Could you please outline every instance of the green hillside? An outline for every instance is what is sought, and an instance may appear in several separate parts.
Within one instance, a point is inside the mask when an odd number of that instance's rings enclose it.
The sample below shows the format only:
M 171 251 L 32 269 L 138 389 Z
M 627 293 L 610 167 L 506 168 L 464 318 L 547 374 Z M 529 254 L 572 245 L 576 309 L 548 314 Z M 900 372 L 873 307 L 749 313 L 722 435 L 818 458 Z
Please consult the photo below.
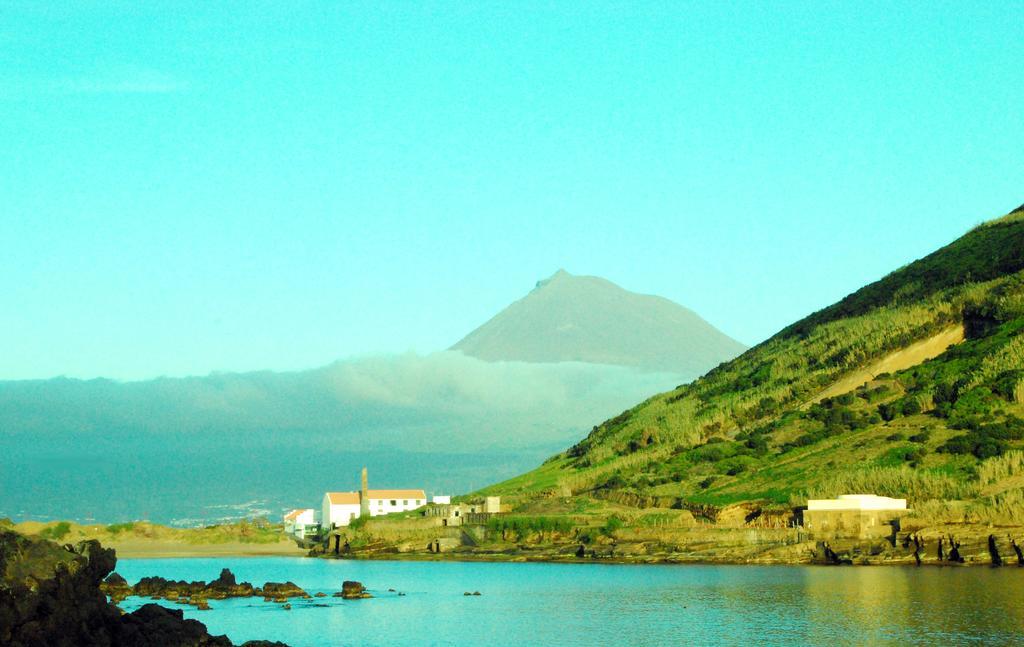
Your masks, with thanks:
M 863 491 L 910 498 L 919 510 L 955 506 L 1024 516 L 1024 475 L 1022 454 L 1015 450 L 1024 446 L 1024 212 L 1019 211 L 980 226 L 953 243 L 897 271 L 789 327 L 693 383 L 653 397 L 594 428 L 586 438 L 532 472 L 487 489 L 524 504 L 578 497 L 661 507 L 721 506 L 743 500 L 779 506 L 799 505 L 807 496 Z

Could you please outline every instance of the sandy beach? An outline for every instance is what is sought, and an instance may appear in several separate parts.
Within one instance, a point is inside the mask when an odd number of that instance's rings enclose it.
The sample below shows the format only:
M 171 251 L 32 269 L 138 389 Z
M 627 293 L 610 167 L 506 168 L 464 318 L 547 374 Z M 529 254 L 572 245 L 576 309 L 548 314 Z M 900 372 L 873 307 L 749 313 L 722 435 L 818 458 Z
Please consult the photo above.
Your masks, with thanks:
M 133 540 L 120 542 L 111 541 L 104 544 L 109 547 L 114 548 L 119 558 L 161 558 L 208 557 L 305 556 L 307 551 L 298 547 L 294 541 L 286 540 L 276 543 L 253 543 L 231 542 L 212 544 L 191 544 L 186 542 L 151 540 Z

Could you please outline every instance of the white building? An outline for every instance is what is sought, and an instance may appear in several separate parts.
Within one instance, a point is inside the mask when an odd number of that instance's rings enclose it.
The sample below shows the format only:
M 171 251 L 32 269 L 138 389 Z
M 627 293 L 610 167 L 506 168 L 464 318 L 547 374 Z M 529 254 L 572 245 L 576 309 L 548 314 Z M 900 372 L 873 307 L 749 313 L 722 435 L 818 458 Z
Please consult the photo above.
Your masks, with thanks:
M 447 505 L 451 503 L 451 495 L 435 495 L 431 497 L 431 502 L 435 504 Z
M 283 517 L 285 532 L 293 535 L 299 538 L 304 538 L 307 532 L 313 531 L 318 524 L 316 518 L 316 511 L 311 508 L 307 509 L 296 509 L 289 512 Z
M 807 507 L 808 511 L 837 511 L 844 510 L 867 511 L 894 511 L 907 509 L 907 500 L 880 496 L 869 494 L 844 494 L 835 499 L 808 500 Z
M 409 489 L 377 490 L 367 489 L 366 494 L 366 509 L 371 517 L 392 513 L 413 510 L 426 505 L 426 495 L 422 489 Z M 347 526 L 362 515 L 363 499 L 361 492 L 328 492 L 324 494 L 322 516 L 324 528 Z
M 846 494 L 834 499 L 808 499 L 807 509 L 802 512 L 802 526 L 817 537 L 871 538 L 894 537 L 899 528 L 899 519 L 908 512 L 906 499 L 898 499 L 870 494 Z
M 325 529 L 329 529 L 341 526 L 347 526 L 360 515 L 360 492 L 328 492 L 324 494 L 322 505 L 322 522 Z
M 413 510 L 426 505 L 426 495 L 422 489 L 396 489 L 394 490 L 367 490 L 370 516 L 375 516 L 397 512 Z

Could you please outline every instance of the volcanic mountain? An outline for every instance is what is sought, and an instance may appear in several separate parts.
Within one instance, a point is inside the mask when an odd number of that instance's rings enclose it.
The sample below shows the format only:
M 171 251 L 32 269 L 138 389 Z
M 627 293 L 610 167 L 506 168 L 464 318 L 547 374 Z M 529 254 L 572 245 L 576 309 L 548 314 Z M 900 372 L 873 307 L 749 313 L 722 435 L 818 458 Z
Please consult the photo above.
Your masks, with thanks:
M 628 366 L 653 371 L 673 372 L 690 377 L 696 377 L 743 352 L 746 347 L 718 330 L 694 312 L 665 298 L 633 293 L 599 277 L 575 276 L 561 269 L 549 278 L 538 282 L 535 289 L 503 310 L 455 344 L 451 349 L 487 361 L 520 361 L 536 363 L 579 362 Z

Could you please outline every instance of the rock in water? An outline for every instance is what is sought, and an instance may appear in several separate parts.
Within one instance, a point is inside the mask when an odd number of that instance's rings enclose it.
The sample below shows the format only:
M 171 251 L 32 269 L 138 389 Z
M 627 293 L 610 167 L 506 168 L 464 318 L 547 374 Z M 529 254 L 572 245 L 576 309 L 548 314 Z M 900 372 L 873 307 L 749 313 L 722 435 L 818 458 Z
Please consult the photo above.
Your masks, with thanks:
M 344 581 L 340 595 L 343 599 L 353 599 L 370 598 L 373 596 L 366 591 L 366 587 L 359 582 L 355 581 Z
M 224 568 L 217 579 L 212 581 L 207 585 L 205 593 L 209 598 L 222 599 L 233 597 L 248 597 L 256 595 L 256 590 L 251 583 L 246 582 L 238 583 L 234 574 L 229 569 Z
M 233 573 L 227 568 L 223 568 L 217 580 L 211 581 L 210 586 L 214 586 L 226 588 L 237 586 L 237 580 Z
M 108 595 L 115 604 L 123 600 L 133 594 L 133 589 L 120 574 L 113 572 L 100 584 L 100 589 L 104 594 Z
M 284 583 L 268 582 L 265 584 L 262 590 L 264 596 L 278 599 L 294 597 L 305 597 L 309 595 L 302 589 L 292 582 L 289 581 Z

